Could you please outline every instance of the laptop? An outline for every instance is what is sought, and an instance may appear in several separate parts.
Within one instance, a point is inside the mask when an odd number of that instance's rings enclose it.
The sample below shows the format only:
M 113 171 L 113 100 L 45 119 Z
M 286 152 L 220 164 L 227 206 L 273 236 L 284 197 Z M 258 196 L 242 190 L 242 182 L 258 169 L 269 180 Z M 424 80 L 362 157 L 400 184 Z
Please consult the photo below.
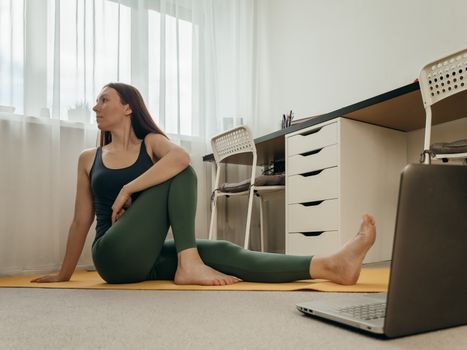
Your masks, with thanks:
M 397 337 L 460 325 L 467 324 L 467 166 L 410 164 L 403 169 L 401 175 L 395 233 L 393 246 L 388 293 L 351 293 L 342 295 L 342 299 L 330 301 L 318 300 L 296 304 L 297 309 L 303 313 L 334 321 L 369 332 L 389 337 Z

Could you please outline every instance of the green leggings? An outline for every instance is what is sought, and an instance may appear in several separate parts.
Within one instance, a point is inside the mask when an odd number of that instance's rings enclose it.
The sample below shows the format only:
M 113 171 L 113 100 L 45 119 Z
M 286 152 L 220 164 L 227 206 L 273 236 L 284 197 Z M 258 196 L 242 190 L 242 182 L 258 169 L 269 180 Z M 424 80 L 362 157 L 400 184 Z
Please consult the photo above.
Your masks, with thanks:
M 173 281 L 177 267 L 177 252 L 190 248 L 197 247 L 200 255 L 205 264 L 223 273 L 235 276 L 245 281 L 258 282 L 286 282 L 310 278 L 309 269 L 312 257 L 294 256 L 250 251 L 226 241 L 195 240 L 195 220 L 197 189 L 197 178 L 193 169 L 189 167 L 184 171 L 167 181 L 144 191 L 120 219 L 101 237 L 93 244 L 92 255 L 96 269 L 102 278 L 109 283 L 129 283 L 156 279 Z M 165 241 L 170 225 L 172 229 L 174 241 Z

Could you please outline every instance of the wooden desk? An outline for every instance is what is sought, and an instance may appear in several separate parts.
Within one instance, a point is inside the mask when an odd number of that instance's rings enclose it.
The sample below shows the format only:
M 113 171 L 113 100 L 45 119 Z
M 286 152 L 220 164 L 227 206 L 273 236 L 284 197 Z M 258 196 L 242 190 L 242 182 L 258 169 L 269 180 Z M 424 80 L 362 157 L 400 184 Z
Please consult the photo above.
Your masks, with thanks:
M 259 137 L 255 139 L 258 159 L 257 165 L 267 165 L 276 160 L 285 160 L 285 135 L 324 122 L 340 117 L 343 117 L 393 129 L 403 131 L 411 131 L 425 127 L 425 113 L 418 81 L 399 88 L 334 111 L 329 113 L 312 117 L 287 128 Z M 442 123 L 467 116 L 467 90 L 438 103 L 433 106 L 433 125 Z M 228 159 L 228 163 L 237 164 L 249 164 L 250 160 L 242 155 L 237 155 Z M 203 156 L 203 161 L 214 161 L 213 153 Z
M 342 244 L 354 236 L 361 213 L 370 212 L 378 220 L 378 237 L 372 249 L 368 252 L 365 262 L 390 260 L 394 232 L 400 171 L 407 163 L 407 132 L 425 128 L 425 114 L 419 84 L 416 82 L 329 113 L 308 118 L 286 129 L 279 130 L 255 139 L 259 165 L 268 165 L 281 159 L 286 165 L 285 222 L 285 249 L 287 254 L 302 255 L 311 253 L 325 255 L 337 250 Z M 434 105 L 432 125 L 446 122 L 467 116 L 467 90 Z M 252 164 L 248 156 L 237 155 L 226 160 L 231 164 Z M 203 157 L 204 161 L 214 161 L 212 154 Z

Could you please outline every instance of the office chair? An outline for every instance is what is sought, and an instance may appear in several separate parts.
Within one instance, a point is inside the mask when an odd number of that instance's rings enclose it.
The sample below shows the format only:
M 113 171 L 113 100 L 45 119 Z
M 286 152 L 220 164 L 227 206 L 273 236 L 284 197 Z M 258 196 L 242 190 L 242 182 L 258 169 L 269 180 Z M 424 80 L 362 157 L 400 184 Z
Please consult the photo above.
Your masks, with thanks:
M 257 177 L 255 175 L 257 163 L 257 155 L 255 145 L 249 128 L 243 125 L 232 129 L 217 135 L 211 139 L 211 143 L 216 165 L 215 189 L 212 196 L 212 208 L 209 235 L 209 239 L 212 240 L 214 235 L 214 228 L 217 218 L 217 200 L 219 197 L 242 196 L 248 195 L 248 200 L 247 219 L 245 231 L 244 248 L 248 249 L 249 245 L 251 217 L 253 202 L 253 196 L 256 195 L 260 200 L 260 220 L 261 242 L 261 251 L 264 251 L 263 212 L 263 196 L 267 193 L 284 190 L 284 176 L 269 175 Z M 251 167 L 251 174 L 250 178 L 242 182 L 235 184 L 220 184 L 220 171 L 221 163 L 229 157 L 238 154 L 243 154 L 249 152 L 252 156 Z
M 439 143 L 430 145 L 432 117 L 432 113 L 431 106 L 440 101 L 467 90 L 467 49 L 458 52 L 437 60 L 427 65 L 420 71 L 419 82 L 426 115 L 426 121 L 424 143 L 424 150 L 420 157 L 420 163 L 431 163 L 431 158 L 441 159 L 446 162 L 449 158 L 463 158 L 467 159 L 467 139 L 463 140 L 459 140 L 449 143 Z

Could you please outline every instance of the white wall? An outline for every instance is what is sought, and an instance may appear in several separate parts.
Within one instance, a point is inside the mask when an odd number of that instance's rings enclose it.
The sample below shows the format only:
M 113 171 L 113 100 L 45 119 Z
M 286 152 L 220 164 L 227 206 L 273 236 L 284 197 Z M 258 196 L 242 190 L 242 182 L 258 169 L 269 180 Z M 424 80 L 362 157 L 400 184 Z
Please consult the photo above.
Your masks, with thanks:
M 257 82 L 259 87 L 257 112 L 261 122 L 255 128 L 263 133 L 278 130 L 280 116 L 292 108 L 297 118 L 326 113 L 413 82 L 418 76 L 420 69 L 431 61 L 467 47 L 467 0 L 352 0 L 257 0 L 258 69 Z

